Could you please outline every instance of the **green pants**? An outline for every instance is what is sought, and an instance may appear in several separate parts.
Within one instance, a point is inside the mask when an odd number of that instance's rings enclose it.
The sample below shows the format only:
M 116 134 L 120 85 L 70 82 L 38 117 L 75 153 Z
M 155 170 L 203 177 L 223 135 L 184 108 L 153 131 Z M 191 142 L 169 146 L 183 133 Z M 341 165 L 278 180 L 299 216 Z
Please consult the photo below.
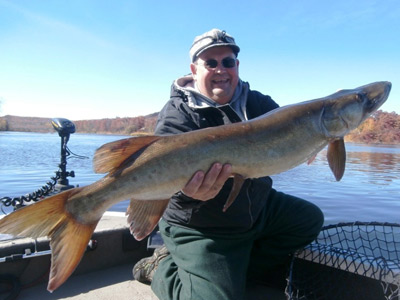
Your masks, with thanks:
M 193 300 L 203 299 L 208 300 L 214 299 L 229 300 L 244 299 L 247 279 L 251 278 L 262 281 L 271 269 L 286 262 L 289 255 L 298 249 L 310 243 L 318 235 L 323 223 L 323 216 L 321 210 L 316 206 L 304 200 L 272 190 L 265 209 L 251 230 L 243 233 L 233 233 L 217 234 L 171 225 L 161 219 L 159 225 L 164 242 L 171 254 L 162 260 L 153 278 L 152 289 L 159 299 L 164 300 L 170 299 Z

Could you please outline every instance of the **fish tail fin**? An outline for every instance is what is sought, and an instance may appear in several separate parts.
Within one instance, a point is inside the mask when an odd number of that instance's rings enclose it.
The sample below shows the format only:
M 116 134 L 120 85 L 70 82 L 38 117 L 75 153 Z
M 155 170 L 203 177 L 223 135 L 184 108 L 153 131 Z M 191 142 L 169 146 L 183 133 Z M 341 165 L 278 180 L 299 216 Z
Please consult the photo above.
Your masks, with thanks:
M 87 248 L 88 243 L 98 222 L 94 224 L 81 224 L 70 218 L 65 218 L 62 224 L 50 233 L 51 240 L 50 244 L 52 251 L 51 270 L 50 272 L 49 281 L 47 289 L 51 292 L 58 288 L 62 284 L 64 283 L 73 272 L 81 260 Z
M 82 257 L 86 249 L 91 236 L 96 226 L 98 221 L 93 224 L 84 224 L 80 223 L 70 214 L 66 211 L 65 206 L 68 198 L 80 192 L 83 187 L 65 191 L 61 193 L 20 209 L 0 219 L 0 233 L 10 234 L 15 236 L 19 236 L 36 238 L 47 235 L 50 239 L 50 246 L 52 250 L 51 269 L 49 279 L 48 290 L 52 292 L 65 282 L 75 269 Z

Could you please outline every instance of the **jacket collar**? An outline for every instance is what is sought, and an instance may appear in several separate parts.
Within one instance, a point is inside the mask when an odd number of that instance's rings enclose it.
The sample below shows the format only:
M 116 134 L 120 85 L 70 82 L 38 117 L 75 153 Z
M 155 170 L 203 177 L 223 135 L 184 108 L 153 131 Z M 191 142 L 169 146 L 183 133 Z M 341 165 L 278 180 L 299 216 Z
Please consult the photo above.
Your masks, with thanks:
M 179 78 L 175 80 L 173 86 L 175 89 L 184 93 L 186 97 L 188 106 L 194 109 L 200 109 L 204 108 L 213 107 L 230 106 L 239 116 L 243 120 L 247 120 L 246 106 L 249 87 L 248 83 L 241 80 L 240 79 L 234 95 L 232 99 L 229 103 L 224 105 L 220 105 L 208 97 L 200 93 L 196 87 L 196 85 L 192 75 L 190 74 Z

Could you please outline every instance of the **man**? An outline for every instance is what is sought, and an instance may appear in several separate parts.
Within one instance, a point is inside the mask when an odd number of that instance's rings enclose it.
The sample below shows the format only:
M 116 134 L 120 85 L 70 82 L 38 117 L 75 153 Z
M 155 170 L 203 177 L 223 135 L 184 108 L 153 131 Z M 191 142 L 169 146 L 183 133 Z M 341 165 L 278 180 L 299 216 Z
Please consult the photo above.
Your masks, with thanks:
M 152 257 L 144 259 L 136 264 L 133 271 L 134 278 L 142 282 L 151 282 L 154 293 L 161 299 L 244 299 L 246 284 L 250 280 L 267 284 L 277 279 L 278 275 L 287 263 L 291 253 L 311 242 L 318 234 L 323 223 L 323 215 L 319 208 L 304 200 L 277 191 L 272 188 L 272 180 L 268 177 L 246 180 L 232 206 L 224 213 L 222 209 L 232 187 L 231 166 L 216 162 L 210 169 L 197 171 L 183 189 L 172 197 L 159 225 L 160 230 L 166 247 L 158 248 Z M 191 74 L 178 79 L 173 83 L 170 99 L 159 115 L 155 133 L 159 135 L 175 134 L 252 119 L 278 107 L 271 98 L 249 88 L 249 84 L 241 80 L 238 73 L 239 63 L 237 57 L 240 50 L 233 37 L 218 29 L 214 29 L 195 38 L 190 50 L 191 64 Z

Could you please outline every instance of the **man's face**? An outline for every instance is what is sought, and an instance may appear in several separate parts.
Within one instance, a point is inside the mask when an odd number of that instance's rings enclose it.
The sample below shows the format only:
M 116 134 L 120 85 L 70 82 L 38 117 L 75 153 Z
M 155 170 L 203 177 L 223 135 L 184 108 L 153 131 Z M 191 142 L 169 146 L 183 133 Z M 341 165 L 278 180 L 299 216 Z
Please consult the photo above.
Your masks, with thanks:
M 221 46 L 208 49 L 199 55 L 198 59 L 190 66 L 195 81 L 200 92 L 204 95 L 210 98 L 219 104 L 226 104 L 231 100 L 239 80 L 238 70 L 239 62 L 230 47 Z M 232 62 L 232 59 L 234 59 L 233 67 L 224 67 L 222 62 L 224 59 L 227 63 Z M 212 60 L 219 62 L 215 68 L 210 67 Z

